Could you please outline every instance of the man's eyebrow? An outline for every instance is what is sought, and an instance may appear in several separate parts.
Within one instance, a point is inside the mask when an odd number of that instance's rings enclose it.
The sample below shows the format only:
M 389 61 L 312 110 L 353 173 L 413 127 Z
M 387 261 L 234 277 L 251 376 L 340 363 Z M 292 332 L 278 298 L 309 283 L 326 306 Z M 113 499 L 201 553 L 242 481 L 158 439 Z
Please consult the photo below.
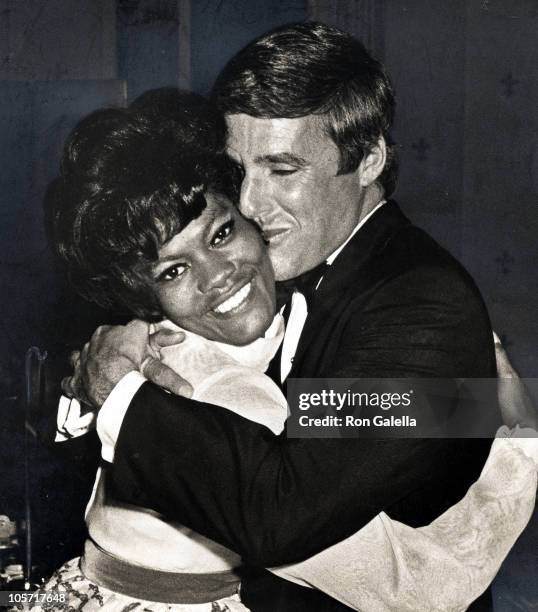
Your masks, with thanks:
M 280 164 L 278 163 L 288 164 L 300 167 L 305 167 L 310 163 L 303 158 L 294 154 L 287 152 L 281 152 L 283 153 L 268 154 L 255 157 L 255 162 L 259 164 Z

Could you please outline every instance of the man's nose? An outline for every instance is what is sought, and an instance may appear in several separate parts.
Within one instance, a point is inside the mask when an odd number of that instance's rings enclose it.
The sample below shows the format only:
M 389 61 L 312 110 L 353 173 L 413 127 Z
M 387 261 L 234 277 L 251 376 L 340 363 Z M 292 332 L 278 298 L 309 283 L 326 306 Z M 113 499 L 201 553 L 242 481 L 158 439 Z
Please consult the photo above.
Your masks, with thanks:
M 239 207 L 241 213 L 246 217 L 250 219 L 258 219 L 262 216 L 263 208 L 263 193 L 261 181 L 258 179 L 251 177 L 247 174 L 244 178 L 241 187 Z
M 214 252 L 207 256 L 202 264 L 199 275 L 198 282 L 198 288 L 202 293 L 206 293 L 210 291 L 226 288 L 230 278 L 233 274 L 236 268 L 233 262 L 226 255 L 221 252 Z

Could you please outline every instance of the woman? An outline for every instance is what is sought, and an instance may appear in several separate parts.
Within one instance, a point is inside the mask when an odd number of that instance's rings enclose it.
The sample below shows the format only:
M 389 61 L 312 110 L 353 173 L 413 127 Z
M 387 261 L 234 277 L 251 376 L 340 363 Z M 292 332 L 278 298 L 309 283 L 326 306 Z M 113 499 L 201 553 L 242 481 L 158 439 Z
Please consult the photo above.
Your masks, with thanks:
M 83 296 L 106 306 L 121 307 L 161 328 L 184 329 L 186 341 L 163 350 L 160 358 L 173 369 L 177 362 L 194 389 L 194 398 L 225 406 L 278 432 L 282 429 L 288 405 L 277 386 L 263 373 L 283 338 L 283 320 L 275 312 L 275 279 L 258 229 L 242 217 L 234 206 L 239 178 L 219 149 L 223 124 L 199 96 L 180 94 L 173 114 L 155 113 L 147 102 L 142 109 L 98 111 L 80 124 L 67 145 L 62 172 L 51 193 L 51 212 L 58 254 L 65 261 L 70 279 Z M 418 609 L 420 600 L 430 610 L 429 598 L 445 597 L 447 606 L 465 606 L 485 588 L 533 509 L 536 485 L 536 464 L 530 449 L 527 454 L 515 443 L 495 446 L 482 477 L 462 502 L 425 529 L 413 530 L 381 514 L 356 535 L 300 564 L 273 570 L 284 578 L 318 587 L 358 610 Z M 241 561 L 235 553 L 180 525 L 170 523 L 153 511 L 118 503 L 106 494 L 106 467 L 99 472 L 86 517 L 90 536 L 82 560 L 75 559 L 59 570 L 45 588 L 66 590 L 89 610 L 100 607 L 190 610 L 244 610 L 238 594 Z M 463 552 L 452 543 L 469 535 L 478 525 L 492 534 L 471 550 Z M 483 517 L 473 513 L 473 505 L 493 506 L 500 486 L 506 500 L 504 508 Z M 490 553 L 494 562 L 476 571 L 474 560 Z M 499 534 L 499 523 L 504 523 L 509 511 L 511 535 Z M 434 581 L 440 569 L 449 570 L 442 586 Z M 502 467 L 507 461 L 518 478 L 512 478 Z M 454 588 L 464 579 L 465 589 Z

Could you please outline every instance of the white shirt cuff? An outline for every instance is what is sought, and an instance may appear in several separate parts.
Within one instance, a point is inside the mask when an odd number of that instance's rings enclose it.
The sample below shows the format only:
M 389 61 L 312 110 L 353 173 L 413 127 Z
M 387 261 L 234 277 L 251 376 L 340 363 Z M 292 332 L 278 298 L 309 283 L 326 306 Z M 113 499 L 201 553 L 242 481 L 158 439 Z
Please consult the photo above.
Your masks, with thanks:
M 78 400 L 69 398 L 62 395 L 59 401 L 57 416 L 57 427 L 56 431 L 55 442 L 62 442 L 77 437 L 81 436 L 93 429 L 96 415 L 96 412 L 93 411 L 82 414 L 81 406 Z
M 511 429 L 504 425 L 497 430 L 496 438 L 504 438 L 505 443 L 513 447 L 519 448 L 525 455 L 533 460 L 538 468 L 538 432 L 531 428 L 523 427 L 523 428 L 518 425 Z
M 97 417 L 97 432 L 102 444 L 102 458 L 106 461 L 112 463 L 114 459 L 115 447 L 123 421 L 128 408 L 134 396 L 142 384 L 147 380 L 143 375 L 136 371 L 132 371 L 125 375 L 114 388 L 105 401 Z

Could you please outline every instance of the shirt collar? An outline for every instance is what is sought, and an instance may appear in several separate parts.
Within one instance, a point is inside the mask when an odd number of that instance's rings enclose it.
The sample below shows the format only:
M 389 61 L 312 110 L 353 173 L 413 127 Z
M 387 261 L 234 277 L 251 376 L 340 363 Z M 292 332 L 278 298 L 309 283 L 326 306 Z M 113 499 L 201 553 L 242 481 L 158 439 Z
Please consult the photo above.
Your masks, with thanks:
M 369 219 L 376 211 L 380 209 L 382 205 L 386 203 L 386 200 L 381 200 L 366 216 L 362 218 L 352 231 L 346 240 L 331 254 L 327 257 L 326 261 L 328 265 L 332 265 L 335 260 L 343 249 L 357 232 Z

